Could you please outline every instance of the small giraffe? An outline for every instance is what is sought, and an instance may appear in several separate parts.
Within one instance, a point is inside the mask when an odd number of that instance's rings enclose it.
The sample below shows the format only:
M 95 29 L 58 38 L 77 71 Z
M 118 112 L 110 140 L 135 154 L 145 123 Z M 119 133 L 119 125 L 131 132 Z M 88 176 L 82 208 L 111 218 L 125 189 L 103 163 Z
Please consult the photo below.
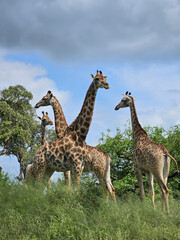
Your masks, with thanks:
M 45 145 L 46 143 L 46 131 L 45 129 L 47 125 L 53 125 L 53 123 L 49 117 L 47 111 L 45 115 L 44 113 L 45 112 L 42 112 L 43 116 L 42 118 L 40 117 L 37 118 L 41 120 L 41 145 Z M 33 162 L 32 164 L 30 164 L 26 170 L 25 179 L 28 181 L 33 178 L 33 174 L 34 168 Z M 50 185 L 51 179 L 49 179 L 49 184 L 47 185 Z
M 106 81 L 107 76 L 103 76 L 102 72 L 97 72 L 95 77 L 92 75 L 93 80 L 88 90 L 82 107 L 80 113 L 73 123 L 66 129 L 64 137 L 53 142 L 48 142 L 45 146 L 41 146 L 36 153 L 35 158 L 36 171 L 34 177 L 38 180 L 43 180 L 47 181 L 50 177 L 54 171 L 71 171 L 73 183 L 77 185 L 79 183 L 82 172 L 86 161 L 89 157 L 89 153 L 85 147 L 85 141 L 92 119 L 93 111 L 96 97 L 98 88 L 102 88 L 109 89 L 109 85 Z
M 106 189 L 109 196 L 109 193 L 113 195 L 115 201 L 115 190 L 111 182 L 110 177 L 110 167 L 111 159 L 106 152 L 98 148 L 87 145 L 86 146 L 86 150 L 89 154 L 89 158 L 85 160 L 85 165 L 83 171 L 83 172 L 94 171 L 102 187 Z M 52 91 L 48 91 L 46 95 L 36 104 L 35 108 L 42 106 L 52 105 L 52 101 L 57 103 L 53 104 L 57 106 L 56 110 L 57 114 L 55 114 L 55 124 L 56 122 L 58 128 L 60 128 L 60 123 L 67 128 L 68 126 L 61 106 L 59 102 L 55 96 L 50 92 Z M 57 120 L 62 119 L 61 122 Z
M 46 95 L 35 105 L 35 108 L 44 107 L 42 106 L 47 106 L 51 105 L 53 109 L 55 121 L 55 129 L 58 140 L 59 139 L 63 138 L 65 131 L 68 125 L 67 124 L 64 114 L 62 110 L 62 108 L 59 102 L 55 96 L 50 92 L 52 91 L 48 91 Z M 68 188 L 70 187 L 70 171 L 66 171 L 65 173 L 64 171 L 65 183 Z
M 41 121 L 41 145 L 45 145 L 46 143 L 46 132 L 45 127 L 48 125 L 53 125 L 53 123 L 49 117 L 48 112 L 47 114 L 47 111 L 45 115 L 43 111 L 42 110 L 43 117 L 41 118 L 42 117 L 38 117 Z
M 169 172 L 170 164 L 170 158 L 174 160 L 176 164 L 177 168 L 178 168 L 176 160 L 169 154 L 167 150 L 162 144 L 153 142 L 149 137 L 146 132 L 142 127 L 139 122 L 134 102 L 135 98 L 132 97 L 130 93 L 126 92 L 120 103 L 115 107 L 115 110 L 122 108 L 130 107 L 133 136 L 135 145 L 134 147 L 132 159 L 134 164 L 134 171 L 138 181 L 140 189 L 140 197 L 142 201 L 144 198 L 144 190 L 142 178 L 142 172 L 146 173 L 148 177 L 149 189 L 149 194 L 151 198 L 154 207 L 155 207 L 154 198 L 153 176 L 154 176 L 161 190 L 162 208 L 166 207 L 167 212 L 169 212 L 168 196 L 169 192 L 167 185 L 167 181 Z

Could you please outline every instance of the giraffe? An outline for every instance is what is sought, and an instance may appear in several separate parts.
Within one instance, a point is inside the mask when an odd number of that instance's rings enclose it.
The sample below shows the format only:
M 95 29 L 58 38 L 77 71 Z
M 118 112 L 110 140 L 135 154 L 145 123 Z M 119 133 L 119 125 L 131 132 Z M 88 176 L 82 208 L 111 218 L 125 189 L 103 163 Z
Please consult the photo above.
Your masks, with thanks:
M 112 160 L 111 159 L 106 152 L 98 148 L 90 146 L 86 144 L 85 147 L 89 154 L 89 158 L 85 161 L 83 172 L 87 172 L 91 171 L 95 172 L 96 175 L 102 187 L 107 190 L 109 196 L 109 192 L 113 197 L 114 201 L 116 201 L 115 196 L 115 190 L 111 182 L 110 175 L 110 164 Z M 55 123 L 57 124 L 57 128 L 60 128 L 60 123 L 61 121 L 62 126 L 65 126 L 65 130 L 68 127 L 62 108 L 59 102 L 55 96 L 53 95 L 51 91 L 48 91 L 46 95 L 34 106 L 37 108 L 43 106 L 53 105 L 52 104 L 52 102 L 56 102 L 53 104 L 57 106 L 56 110 L 57 114 L 55 114 Z M 60 121 L 58 121 L 58 119 L 63 119 Z M 108 196 L 107 199 L 108 201 Z
M 97 73 L 95 77 L 92 73 L 91 76 L 93 80 L 86 94 L 86 96 L 83 105 L 79 114 L 75 120 L 71 123 L 67 129 L 66 128 L 65 134 L 69 134 L 74 135 L 74 139 L 78 145 L 82 145 L 84 143 L 90 127 L 92 119 L 94 109 L 95 101 L 98 89 L 101 88 L 110 89 L 109 85 L 106 81 L 107 76 L 103 76 L 102 72 L 97 70 Z
M 53 123 L 49 117 L 48 113 L 47 111 L 45 115 L 44 111 L 42 111 L 43 117 L 41 118 L 42 117 L 38 117 L 41 121 L 41 145 L 45 145 L 46 143 L 46 134 L 45 127 L 48 125 L 53 125 Z
M 169 207 L 168 198 L 169 190 L 167 186 L 167 181 L 169 172 L 170 164 L 170 159 L 173 159 L 175 162 L 178 169 L 176 160 L 171 156 L 167 150 L 162 144 L 153 142 L 142 127 L 139 122 L 134 102 L 135 98 L 132 97 L 130 93 L 126 92 L 119 104 L 115 108 L 115 110 L 122 108 L 130 107 L 131 119 L 133 134 L 134 142 L 135 144 L 132 157 L 133 162 L 134 166 L 134 171 L 137 178 L 140 190 L 140 197 L 142 201 L 144 198 L 144 190 L 142 178 L 142 172 L 145 172 L 148 178 L 149 188 L 149 194 L 151 198 L 153 205 L 155 209 L 154 196 L 153 177 L 155 178 L 161 190 L 162 208 L 164 211 L 164 207 L 168 213 L 169 211 Z
M 67 124 L 64 114 L 62 110 L 62 108 L 59 102 L 55 96 L 50 92 L 52 91 L 48 91 L 46 95 L 35 105 L 35 108 L 44 107 L 42 106 L 47 106 L 51 105 L 53 109 L 55 121 L 55 129 L 57 138 L 60 139 L 64 136 L 65 131 L 68 125 Z M 65 173 L 64 171 L 65 183 L 68 189 L 70 186 L 70 171 L 66 171 Z
M 79 114 L 73 122 L 66 130 L 62 139 L 58 139 L 53 142 L 48 142 L 45 146 L 41 146 L 38 150 L 35 155 L 35 171 L 34 178 L 39 181 L 42 180 L 48 181 L 46 180 L 50 177 L 54 171 L 71 171 L 72 179 L 73 183 L 77 186 L 80 180 L 81 175 L 85 165 L 85 160 L 89 159 L 89 153 L 85 147 L 85 141 L 92 119 L 95 101 L 98 89 L 101 88 L 109 89 L 109 85 L 106 81 L 107 76 L 103 76 L 102 71 L 97 71 L 96 76 L 92 75 L 93 80 L 87 92 L 83 105 Z M 109 175 L 109 168 L 108 173 Z
M 37 118 L 41 120 L 41 145 L 45 145 L 46 143 L 46 131 L 45 129 L 47 125 L 53 125 L 53 123 L 49 117 L 48 112 L 47 114 L 47 111 L 45 115 L 44 111 L 42 111 L 43 117 L 39 117 Z M 25 179 L 28 180 L 32 179 L 34 168 L 33 162 L 32 164 L 30 164 L 26 170 Z M 49 181 L 48 185 L 50 185 L 51 181 L 51 179 L 49 179 Z

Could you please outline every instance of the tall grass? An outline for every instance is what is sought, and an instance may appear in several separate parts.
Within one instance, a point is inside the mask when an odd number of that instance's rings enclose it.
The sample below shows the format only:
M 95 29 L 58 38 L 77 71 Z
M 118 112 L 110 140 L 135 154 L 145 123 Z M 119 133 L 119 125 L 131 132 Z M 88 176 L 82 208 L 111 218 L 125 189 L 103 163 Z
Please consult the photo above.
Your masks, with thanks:
M 0 184 L 0 239 L 4 240 L 17 239 L 26 240 L 30 239 L 33 240 L 37 239 L 50 240 L 66 240 L 70 239 L 85 240 L 91 240 L 95 239 L 100 240 L 130 240 L 128 239 L 137 240 L 149 239 L 152 240 L 173 240 L 180 239 L 180 201 L 170 198 L 170 207 L 171 213 L 168 215 L 161 211 L 161 202 L 157 200 L 155 212 L 148 197 L 143 204 L 136 195 L 130 195 L 123 198 L 117 198 L 117 205 L 111 200 L 106 204 L 106 197 L 102 190 L 98 186 L 82 184 L 78 191 L 71 190 L 67 191 L 63 184 L 60 182 L 53 184 L 51 190 L 48 192 L 43 191 L 42 186 L 37 184 L 35 187 L 27 187 L 10 181 L 8 184 Z

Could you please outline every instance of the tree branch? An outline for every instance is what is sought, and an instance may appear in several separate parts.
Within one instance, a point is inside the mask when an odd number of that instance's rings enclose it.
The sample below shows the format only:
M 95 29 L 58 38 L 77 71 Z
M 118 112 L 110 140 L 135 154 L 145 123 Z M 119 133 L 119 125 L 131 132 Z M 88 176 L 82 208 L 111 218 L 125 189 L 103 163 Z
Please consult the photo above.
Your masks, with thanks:
M 4 148 L 4 149 L 0 151 L 0 156 L 5 155 L 7 153 L 8 149 L 6 148 Z
M 0 151 L 0 156 L 5 155 L 8 151 L 8 142 L 10 138 L 9 135 L 4 142 L 4 149 Z

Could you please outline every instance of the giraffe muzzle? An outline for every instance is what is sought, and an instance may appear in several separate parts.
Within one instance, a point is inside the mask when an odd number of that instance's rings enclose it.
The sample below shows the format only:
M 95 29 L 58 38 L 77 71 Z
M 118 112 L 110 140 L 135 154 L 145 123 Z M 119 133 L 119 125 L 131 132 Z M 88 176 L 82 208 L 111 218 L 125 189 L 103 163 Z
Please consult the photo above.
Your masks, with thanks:
M 105 89 L 110 89 L 109 84 L 107 84 L 103 87 L 105 87 Z
M 120 104 L 118 104 L 115 108 L 115 110 L 119 110 L 120 106 Z
M 39 108 L 39 107 L 38 103 L 37 103 L 34 108 Z

